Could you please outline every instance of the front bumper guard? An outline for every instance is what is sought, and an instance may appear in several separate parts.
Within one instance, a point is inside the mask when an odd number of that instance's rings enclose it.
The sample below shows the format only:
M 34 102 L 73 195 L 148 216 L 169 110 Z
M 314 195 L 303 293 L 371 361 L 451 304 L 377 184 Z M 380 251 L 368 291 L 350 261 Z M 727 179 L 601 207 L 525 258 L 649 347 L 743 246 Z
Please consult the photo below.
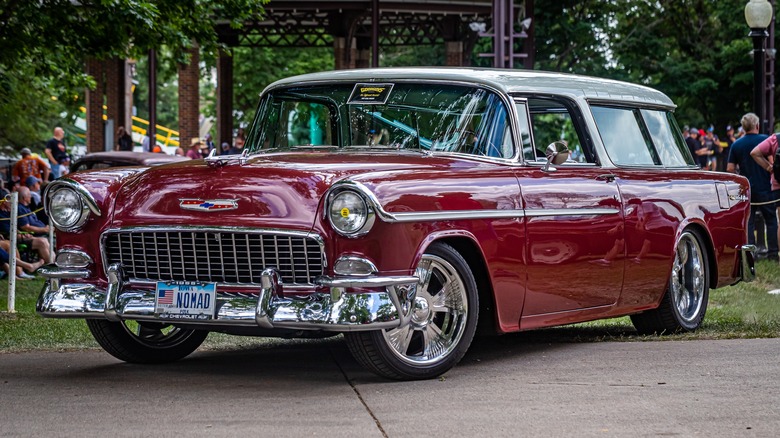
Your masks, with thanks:
M 755 254 L 757 250 L 757 246 L 749 244 L 740 246 L 740 259 L 739 280 L 745 282 L 750 282 L 754 281 L 756 277 L 755 264 Z
M 251 326 L 269 329 L 285 329 L 339 331 L 362 331 L 394 328 L 408 324 L 419 278 L 415 276 L 363 277 L 318 277 L 314 284 L 328 288 L 330 293 L 314 293 L 301 298 L 281 296 L 282 278 L 274 268 L 262 271 L 259 294 L 249 294 L 223 292 L 217 294 L 216 313 L 212 320 L 171 320 L 162 318 L 155 314 L 155 290 L 134 288 L 123 281 L 121 266 L 113 265 L 108 268 L 108 288 L 104 289 L 91 284 L 70 283 L 64 284 L 59 280 L 85 278 L 90 275 L 87 269 L 60 268 L 53 264 L 42 267 L 38 272 L 47 279 L 36 306 L 37 312 L 44 317 L 63 318 L 102 318 L 114 321 L 127 320 L 180 323 L 202 326 Z M 346 293 L 345 288 L 385 288 L 385 291 Z

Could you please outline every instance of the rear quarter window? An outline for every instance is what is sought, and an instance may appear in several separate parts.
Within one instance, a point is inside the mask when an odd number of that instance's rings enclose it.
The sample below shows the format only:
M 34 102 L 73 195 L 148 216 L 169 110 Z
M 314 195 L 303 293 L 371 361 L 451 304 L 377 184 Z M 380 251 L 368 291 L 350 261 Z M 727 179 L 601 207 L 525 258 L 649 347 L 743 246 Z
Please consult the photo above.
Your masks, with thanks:
M 641 117 L 638 110 L 629 108 L 608 107 L 600 106 L 592 106 L 591 111 L 597 126 L 600 137 L 612 162 L 621 166 L 650 166 L 659 165 L 660 161 L 652 143 L 643 130 Z

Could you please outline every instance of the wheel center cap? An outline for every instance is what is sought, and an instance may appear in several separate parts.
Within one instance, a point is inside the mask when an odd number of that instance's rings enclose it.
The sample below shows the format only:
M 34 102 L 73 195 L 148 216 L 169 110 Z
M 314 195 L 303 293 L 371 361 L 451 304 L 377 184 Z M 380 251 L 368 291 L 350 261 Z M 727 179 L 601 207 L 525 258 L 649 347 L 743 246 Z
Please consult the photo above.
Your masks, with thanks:
M 416 297 L 412 311 L 412 318 L 414 322 L 419 324 L 427 322 L 430 312 L 429 305 L 426 299 L 420 297 Z

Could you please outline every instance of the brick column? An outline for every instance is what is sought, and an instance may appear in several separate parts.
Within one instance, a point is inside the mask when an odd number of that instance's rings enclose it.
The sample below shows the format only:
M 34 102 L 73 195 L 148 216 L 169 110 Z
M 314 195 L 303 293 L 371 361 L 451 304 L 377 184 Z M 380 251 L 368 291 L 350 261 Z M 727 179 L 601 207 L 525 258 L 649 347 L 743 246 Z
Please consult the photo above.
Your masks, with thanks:
M 463 42 L 459 41 L 445 41 L 446 62 L 445 66 L 462 66 L 463 54 Z
M 178 71 L 178 81 L 179 125 L 180 143 L 185 150 L 189 147 L 191 138 L 199 137 L 199 51 L 197 47 L 189 50 L 191 56 L 189 64 L 180 64 Z
M 105 144 L 103 114 L 103 98 L 104 82 L 103 77 L 104 73 L 103 68 L 103 63 L 97 59 L 89 58 L 86 62 L 86 73 L 94 78 L 97 84 L 96 90 L 86 89 L 86 120 L 87 124 L 86 135 L 86 144 L 88 152 L 99 152 L 105 150 Z
M 351 41 L 348 48 L 347 45 L 346 38 L 342 37 L 334 37 L 334 48 L 335 70 L 348 69 L 352 69 L 356 67 L 357 50 L 354 37 Z
M 346 50 L 346 38 L 342 37 L 334 37 L 333 47 L 334 51 L 335 66 L 334 67 L 335 70 L 339 70 L 348 68 L 348 60 L 347 58 L 348 54 Z
M 108 119 L 113 121 L 114 132 L 106 134 L 110 135 L 114 142 L 117 140 L 113 137 L 118 126 L 124 126 L 127 131 L 130 132 L 131 127 L 127 126 L 125 105 L 126 71 L 126 61 L 123 59 L 109 59 L 104 62 L 106 79 L 106 114 Z
M 220 51 L 217 66 L 217 134 L 216 143 L 217 151 L 221 152 L 220 146 L 224 141 L 232 145 L 233 123 L 233 94 L 234 90 L 233 85 L 233 59 L 231 55 L 221 50 Z
M 356 52 L 355 68 L 369 68 L 371 63 L 371 49 L 357 49 Z

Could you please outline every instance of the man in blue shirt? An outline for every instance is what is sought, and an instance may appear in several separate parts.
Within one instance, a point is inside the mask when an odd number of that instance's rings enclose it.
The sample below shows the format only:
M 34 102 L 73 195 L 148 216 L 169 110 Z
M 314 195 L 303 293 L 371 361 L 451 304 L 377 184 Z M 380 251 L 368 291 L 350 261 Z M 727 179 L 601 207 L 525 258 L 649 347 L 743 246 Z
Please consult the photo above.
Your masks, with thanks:
M 18 228 L 19 230 L 38 235 L 48 235 L 49 231 L 49 226 L 44 223 L 31 211 L 30 206 L 32 198 L 29 188 L 23 186 L 18 188 L 19 197 L 18 220 Z
M 748 225 L 748 242 L 756 245 L 755 233 L 755 220 L 756 212 L 760 212 L 766 224 L 766 235 L 767 259 L 778 260 L 778 226 L 776 210 L 774 201 L 779 197 L 771 190 L 770 173 L 764 169 L 751 157 L 750 152 L 768 136 L 759 133 L 759 118 L 753 113 L 746 113 L 741 120 L 742 126 L 746 134 L 734 142 L 729 151 L 727 171 L 733 173 L 737 173 L 737 167 L 740 174 L 746 177 L 750 183 L 751 193 L 751 204 L 764 204 L 762 205 L 752 205 Z M 757 246 L 763 246 L 763 242 L 759 242 Z

